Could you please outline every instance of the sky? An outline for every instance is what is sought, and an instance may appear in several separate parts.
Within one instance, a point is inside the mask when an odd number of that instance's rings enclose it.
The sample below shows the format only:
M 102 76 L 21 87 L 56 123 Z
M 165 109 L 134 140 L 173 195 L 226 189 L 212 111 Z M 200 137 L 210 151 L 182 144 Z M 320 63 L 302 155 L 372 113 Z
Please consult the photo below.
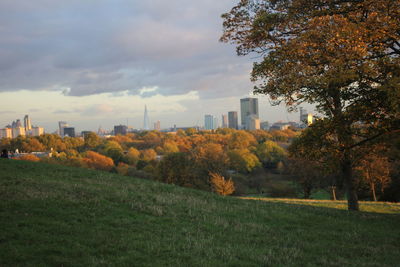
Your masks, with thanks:
M 151 123 L 160 120 L 162 129 L 175 125 L 179 127 L 204 125 L 204 114 L 211 114 L 220 117 L 230 111 L 240 111 L 240 98 L 252 96 L 253 85 L 249 79 L 254 57 L 237 57 L 234 46 L 218 41 L 222 33 L 222 23 L 221 14 L 230 10 L 239 0 L 203 0 L 199 1 L 179 0 L 37 0 L 33 1 L 19 0 L 0 0 L 0 129 L 28 113 L 34 125 L 45 127 L 47 133 L 56 130 L 58 121 L 66 121 L 79 131 L 84 130 L 111 129 L 113 125 L 126 124 L 134 128 L 143 128 L 144 106 L 147 105 Z M 258 96 L 261 121 L 298 120 L 298 114 L 287 112 L 284 106 L 271 106 L 266 96 Z

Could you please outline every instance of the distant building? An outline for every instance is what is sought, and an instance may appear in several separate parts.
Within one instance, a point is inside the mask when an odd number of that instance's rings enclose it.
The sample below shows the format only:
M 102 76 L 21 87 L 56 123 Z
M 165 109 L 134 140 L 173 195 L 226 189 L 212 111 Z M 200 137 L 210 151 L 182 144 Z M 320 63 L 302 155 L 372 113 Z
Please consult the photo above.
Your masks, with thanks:
M 304 128 L 312 124 L 313 122 L 313 114 L 311 113 L 307 113 L 307 110 L 301 107 L 300 108 L 300 127 Z
M 67 122 L 63 121 L 59 121 L 59 134 L 62 138 L 64 135 L 64 128 L 67 127 L 68 127 L 68 126 Z
M 16 127 L 12 128 L 12 137 L 15 138 L 21 135 L 21 136 L 25 136 L 26 135 L 25 128 L 20 126 L 21 127 Z
M 277 122 L 273 124 L 270 128 L 270 130 L 284 130 L 288 129 L 291 125 L 289 123 L 283 122 Z
M 220 126 L 223 128 L 228 128 L 228 116 L 225 114 L 223 114 L 222 117 L 222 122 L 221 120 L 222 125 Z
M 217 128 L 216 123 L 216 118 L 212 115 L 205 115 L 204 120 L 205 118 L 204 126 L 205 124 L 205 129 L 208 130 L 213 130 Z
M 0 139 L 3 138 L 11 138 L 13 137 L 12 132 L 12 128 L 3 128 L 5 129 L 0 129 Z
M 260 119 L 255 115 L 251 115 L 247 117 L 246 124 L 246 129 L 249 130 L 256 130 L 260 129 Z
M 269 122 L 267 121 L 263 122 L 260 123 L 260 128 L 263 130 L 269 130 Z
M 150 128 L 149 124 L 150 125 L 148 113 L 147 107 L 145 104 L 144 117 L 144 121 L 143 128 L 144 130 L 148 130 L 150 129 L 149 126 Z
M 27 133 L 31 131 L 32 129 L 31 121 L 30 120 L 28 115 L 25 115 L 24 120 L 24 126 L 25 130 Z
M 114 135 L 126 135 L 127 133 L 127 131 L 128 127 L 124 125 L 117 125 L 119 126 L 114 126 Z
M 160 131 L 161 129 L 160 121 L 158 119 L 158 121 L 154 123 L 154 130 Z
M 97 134 L 100 136 L 102 136 L 106 134 L 106 132 L 100 125 L 97 132 Z
M 229 112 L 228 113 L 228 126 L 229 128 L 238 129 L 238 113 L 235 111 L 231 111 Z
M 258 99 L 256 98 L 242 98 L 244 99 L 240 99 L 241 113 L 241 124 L 243 128 L 247 129 L 246 126 L 247 123 L 246 122 L 250 116 L 254 115 L 257 118 L 259 118 Z
M 64 127 L 63 130 L 64 135 L 62 136 L 75 137 L 75 128 L 73 127 Z
M 44 128 L 42 127 L 33 127 L 31 130 L 31 135 L 34 136 L 39 136 L 43 134 L 44 134 Z

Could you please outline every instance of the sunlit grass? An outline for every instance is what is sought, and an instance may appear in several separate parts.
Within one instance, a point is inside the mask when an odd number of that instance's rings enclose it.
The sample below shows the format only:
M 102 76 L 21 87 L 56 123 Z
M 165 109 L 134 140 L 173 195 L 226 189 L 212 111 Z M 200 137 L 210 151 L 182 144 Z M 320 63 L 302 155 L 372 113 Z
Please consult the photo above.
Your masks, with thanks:
M 254 200 L 282 203 L 301 205 L 313 206 L 346 210 L 347 210 L 347 201 L 345 200 L 331 201 L 333 200 L 325 200 L 303 199 L 298 199 L 276 198 L 271 198 L 249 197 L 240 197 L 241 199 Z M 364 201 L 360 201 L 360 210 L 364 212 L 386 213 L 390 214 L 392 213 L 396 213 L 400 214 L 400 203 L 380 202 Z

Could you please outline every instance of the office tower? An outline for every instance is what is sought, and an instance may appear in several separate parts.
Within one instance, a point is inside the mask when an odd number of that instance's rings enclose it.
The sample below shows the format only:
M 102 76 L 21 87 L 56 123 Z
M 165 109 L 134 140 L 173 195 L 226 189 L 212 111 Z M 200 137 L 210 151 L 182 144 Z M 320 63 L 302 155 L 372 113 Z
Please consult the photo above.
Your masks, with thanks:
M 34 136 L 39 136 L 43 134 L 44 134 L 44 128 L 42 127 L 32 127 L 31 131 L 31 135 Z
M 238 129 L 238 115 L 236 111 L 231 111 L 229 112 L 228 113 L 228 126 L 229 128 Z
M 114 126 L 114 135 L 126 135 L 127 131 L 127 126 L 123 125 L 117 125 L 119 126 Z
M 259 118 L 258 99 L 256 98 L 243 98 L 245 99 L 240 99 L 241 109 L 241 123 L 242 127 L 246 128 L 246 121 L 249 116 L 253 115 Z
M 144 118 L 144 122 L 143 126 L 144 124 L 143 129 L 145 130 L 149 130 L 149 123 L 150 125 L 149 120 L 147 107 L 145 104 Z
M 25 128 L 23 127 L 16 127 L 12 128 L 12 137 L 15 138 L 21 135 L 21 136 L 25 136 L 26 135 Z
M 219 128 L 219 125 L 217 117 L 213 116 L 213 126 L 214 128 L 212 129 L 216 129 Z
M 160 131 L 161 129 L 160 125 L 160 121 L 158 119 L 158 121 L 154 123 L 154 130 Z
M 300 107 L 300 124 L 305 123 L 303 122 L 307 121 L 307 110 L 302 107 Z
M 67 127 L 68 127 L 68 126 L 67 122 L 63 121 L 59 121 L 59 134 L 62 138 L 64 135 L 64 128 Z
M 207 130 L 212 130 L 216 129 L 216 118 L 212 115 L 205 115 L 205 123 L 204 123 L 206 131 Z
M 28 115 L 25 115 L 24 120 L 24 127 L 27 133 L 28 132 L 32 129 L 32 127 L 31 122 Z
M 305 127 L 311 125 L 313 122 L 313 114 L 311 113 L 307 113 L 307 110 L 301 107 L 300 108 L 300 127 Z
M 220 127 L 224 128 L 227 128 L 228 126 L 228 116 L 225 114 L 223 114 L 222 117 L 222 126 Z
M 7 127 L 3 129 L 0 129 L 0 139 L 3 138 L 10 138 L 14 137 L 12 135 L 12 128 Z
M 65 127 L 64 126 L 63 131 L 64 136 L 73 137 L 75 137 L 75 128 L 73 127 Z

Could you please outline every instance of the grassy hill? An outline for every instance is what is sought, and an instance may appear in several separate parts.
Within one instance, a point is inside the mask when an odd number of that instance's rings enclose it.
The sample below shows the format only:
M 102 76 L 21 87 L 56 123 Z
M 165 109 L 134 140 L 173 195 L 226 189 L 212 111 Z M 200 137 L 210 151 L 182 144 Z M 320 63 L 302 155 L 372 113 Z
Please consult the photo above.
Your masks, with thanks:
M 51 165 L 1 159 L 0 166 L 0 266 L 31 265 L 96 266 L 100 265 L 133 266 L 317 266 L 398 266 L 400 259 L 400 206 L 381 204 L 373 209 L 374 212 L 351 212 L 333 208 L 310 205 L 306 202 L 292 204 L 286 201 L 258 201 L 218 196 L 214 194 L 116 175 L 105 172 Z

